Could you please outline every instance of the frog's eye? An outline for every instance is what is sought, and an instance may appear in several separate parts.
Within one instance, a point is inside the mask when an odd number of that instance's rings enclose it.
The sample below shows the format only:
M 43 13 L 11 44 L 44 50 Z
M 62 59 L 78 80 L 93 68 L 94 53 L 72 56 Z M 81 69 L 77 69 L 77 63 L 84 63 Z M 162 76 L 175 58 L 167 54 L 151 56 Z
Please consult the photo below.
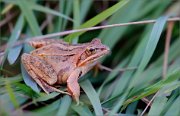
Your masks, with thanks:
M 96 52 L 96 48 L 87 48 L 86 53 L 90 55 L 90 54 L 94 54 Z
M 88 50 L 92 53 L 93 53 L 97 50 L 95 48 L 91 48 Z

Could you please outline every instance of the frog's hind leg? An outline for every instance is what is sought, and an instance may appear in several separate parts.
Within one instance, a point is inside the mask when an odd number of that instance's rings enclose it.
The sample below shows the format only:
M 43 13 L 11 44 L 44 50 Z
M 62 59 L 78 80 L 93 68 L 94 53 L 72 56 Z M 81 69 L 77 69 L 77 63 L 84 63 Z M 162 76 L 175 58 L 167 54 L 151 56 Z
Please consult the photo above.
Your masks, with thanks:
M 56 91 L 57 92 L 66 94 L 70 95 L 70 93 L 62 91 L 56 88 L 49 85 L 45 82 L 43 80 L 39 80 L 41 81 L 41 83 L 46 90 L 48 90 L 48 92 L 52 92 Z
M 23 63 L 25 68 L 29 74 L 38 84 L 43 90 L 47 93 L 54 91 L 56 91 L 62 93 L 68 94 L 68 93 L 55 88 L 50 85 L 52 85 L 56 83 L 57 79 L 57 75 L 51 65 L 50 65 L 45 61 L 35 56 L 28 54 L 24 53 L 21 58 L 22 62 Z

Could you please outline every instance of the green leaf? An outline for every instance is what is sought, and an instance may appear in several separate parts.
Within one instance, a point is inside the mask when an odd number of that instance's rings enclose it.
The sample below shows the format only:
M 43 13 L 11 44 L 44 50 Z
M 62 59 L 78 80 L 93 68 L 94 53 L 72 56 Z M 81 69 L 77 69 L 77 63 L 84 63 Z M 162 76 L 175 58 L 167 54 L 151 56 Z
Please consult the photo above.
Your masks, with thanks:
M 59 115 L 66 116 L 67 114 L 72 101 L 71 97 L 67 95 L 65 95 L 61 100 L 61 104 L 60 105 L 57 113 L 56 116 L 61 116 Z
M 21 10 L 21 11 L 26 19 L 33 33 L 33 35 L 42 35 L 42 34 L 37 21 L 36 18 L 36 17 L 32 11 L 29 5 L 28 1 L 20 0 L 18 0 L 18 4 Z
M 92 104 L 96 115 L 98 115 L 102 116 L 103 114 L 102 109 L 99 98 L 96 92 L 91 84 L 89 80 L 85 80 L 81 82 L 80 81 L 80 85 L 85 92 Z
M 98 15 L 89 20 L 80 26 L 79 29 L 86 28 L 94 26 L 107 18 L 117 11 L 126 4 L 129 0 L 124 0 L 120 2 L 119 2 L 111 7 L 104 11 Z M 69 35 L 66 37 L 65 38 L 66 41 L 72 41 L 72 39 L 84 33 L 85 31 L 81 32 L 75 33 Z

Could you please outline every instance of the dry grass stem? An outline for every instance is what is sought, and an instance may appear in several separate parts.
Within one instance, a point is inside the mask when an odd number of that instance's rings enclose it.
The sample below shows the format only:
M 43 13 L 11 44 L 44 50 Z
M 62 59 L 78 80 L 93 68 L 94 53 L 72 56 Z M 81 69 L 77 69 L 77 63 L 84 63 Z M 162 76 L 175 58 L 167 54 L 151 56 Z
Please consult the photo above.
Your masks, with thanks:
M 174 24 L 174 22 L 168 22 L 167 33 L 166 35 L 165 48 L 164 60 L 163 65 L 163 78 L 165 78 L 167 73 L 168 61 L 169 48 L 170 44 L 171 37 Z

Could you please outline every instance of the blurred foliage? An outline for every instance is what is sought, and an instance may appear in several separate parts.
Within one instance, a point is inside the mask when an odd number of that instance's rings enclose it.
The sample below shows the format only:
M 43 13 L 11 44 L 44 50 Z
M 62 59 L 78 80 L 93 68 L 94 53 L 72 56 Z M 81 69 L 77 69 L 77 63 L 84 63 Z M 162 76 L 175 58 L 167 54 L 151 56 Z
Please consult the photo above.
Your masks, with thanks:
M 151 116 L 157 115 L 178 116 L 180 115 L 180 57 L 180 52 L 179 48 L 180 42 L 180 21 L 175 21 L 171 38 L 167 64 L 167 74 L 163 78 L 163 69 L 164 55 L 168 52 L 164 50 L 166 39 L 166 33 L 168 28 L 167 23 L 168 18 L 174 17 L 178 17 L 180 13 L 180 0 L 119 0 L 59 0 L 50 1 L 46 0 L 0 0 L 0 7 L 0 75 L 0 115 L 4 116 L 9 115 L 46 115 L 47 113 L 58 116 L 63 115 L 90 115 L 134 115 L 147 114 Z M 112 24 L 126 23 L 135 21 L 150 20 L 155 19 L 156 23 L 133 25 L 123 26 L 108 28 L 104 28 L 100 30 L 84 31 L 70 34 L 66 36 L 56 37 L 75 43 L 89 42 L 94 38 L 100 38 L 104 44 L 110 47 L 111 54 L 102 59 L 102 64 L 114 70 L 108 72 L 104 70 L 99 70 L 96 75 L 94 70 L 91 71 L 78 81 L 82 89 L 80 99 L 80 105 L 76 106 L 76 104 L 69 96 L 53 92 L 48 95 L 41 91 L 35 82 L 31 78 L 24 69 L 20 61 L 21 54 L 25 52 L 29 52 L 33 49 L 26 44 L 19 44 L 15 47 L 12 47 L 17 43 L 28 38 L 74 29 L 81 29 L 89 27 Z M 127 70 L 120 72 L 117 70 L 128 68 L 134 67 L 137 69 L 131 70 Z M 144 110 L 147 106 L 149 102 L 150 105 L 146 111 Z

